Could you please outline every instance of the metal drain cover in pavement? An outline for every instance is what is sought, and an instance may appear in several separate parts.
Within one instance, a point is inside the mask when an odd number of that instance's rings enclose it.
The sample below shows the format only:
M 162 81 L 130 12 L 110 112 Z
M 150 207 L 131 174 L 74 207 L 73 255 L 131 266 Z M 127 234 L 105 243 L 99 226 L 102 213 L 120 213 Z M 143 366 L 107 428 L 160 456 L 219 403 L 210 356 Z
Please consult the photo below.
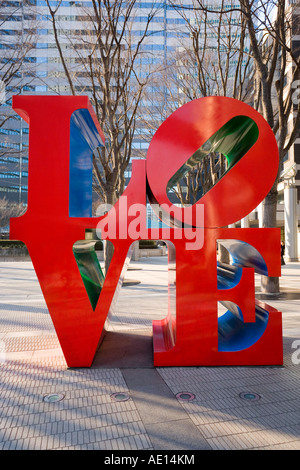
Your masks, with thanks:
M 45 398 L 43 399 L 45 402 L 52 403 L 61 401 L 66 396 L 63 394 L 59 394 L 51 393 L 53 394 L 49 394 L 43 397 Z
M 250 392 L 244 392 L 239 394 L 240 398 L 244 399 L 245 400 L 252 401 L 256 401 L 260 399 L 261 398 L 258 394 Z
M 180 393 L 176 394 L 176 398 L 182 401 L 190 401 L 194 399 L 195 397 L 195 395 L 189 392 L 178 392 Z
M 130 396 L 126 393 L 120 392 L 116 392 L 118 393 L 115 393 L 111 395 L 110 395 L 113 400 L 118 401 L 125 401 L 129 400 Z

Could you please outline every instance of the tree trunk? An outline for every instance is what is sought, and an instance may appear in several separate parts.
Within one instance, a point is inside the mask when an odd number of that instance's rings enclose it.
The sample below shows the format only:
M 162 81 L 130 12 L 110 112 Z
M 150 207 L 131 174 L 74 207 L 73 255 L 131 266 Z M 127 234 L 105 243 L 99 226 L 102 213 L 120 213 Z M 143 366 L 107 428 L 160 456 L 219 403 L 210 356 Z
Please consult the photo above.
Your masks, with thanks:
M 263 293 L 274 294 L 279 294 L 280 290 L 279 285 L 279 277 L 261 276 L 261 290 Z
M 277 198 L 278 197 L 277 184 L 277 178 L 271 190 L 264 200 L 263 221 L 263 227 L 268 227 L 272 228 L 276 227 Z M 261 289 L 263 293 L 276 294 L 280 292 L 279 282 L 279 278 L 277 277 L 261 276 Z
M 105 275 L 107 274 L 108 270 L 113 254 L 114 250 L 114 246 L 113 243 L 107 240 L 104 240 L 103 246 L 104 254 L 104 265 Z M 105 203 L 108 205 L 112 206 L 116 203 L 115 191 L 113 190 L 106 192 L 106 199 Z
M 114 249 L 113 243 L 105 239 L 103 248 L 104 250 L 104 263 L 105 275 L 107 274 L 110 263 L 113 255 Z
M 230 256 L 228 251 L 222 244 L 218 244 L 219 257 L 218 255 L 218 257 L 220 262 L 226 264 L 230 264 Z

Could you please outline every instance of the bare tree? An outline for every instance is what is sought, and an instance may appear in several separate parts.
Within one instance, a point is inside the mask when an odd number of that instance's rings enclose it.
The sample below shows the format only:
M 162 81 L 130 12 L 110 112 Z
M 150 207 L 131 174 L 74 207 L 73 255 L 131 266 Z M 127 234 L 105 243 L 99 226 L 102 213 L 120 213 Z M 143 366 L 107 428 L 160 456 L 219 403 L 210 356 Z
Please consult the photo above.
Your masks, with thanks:
M 207 96 L 215 95 L 230 96 L 247 101 L 249 97 L 249 73 L 250 61 L 246 25 L 241 13 L 225 10 L 225 2 L 221 2 L 224 10 L 216 22 L 215 16 L 198 8 L 196 0 L 191 2 L 187 9 L 185 1 L 169 1 L 169 5 L 177 12 L 178 17 L 182 20 L 179 25 L 176 21 L 171 32 L 176 36 L 177 49 L 172 58 L 162 65 L 157 72 L 157 82 L 161 85 L 158 89 L 161 95 L 156 96 L 155 106 L 151 105 L 151 112 L 163 121 L 178 107 L 191 100 Z M 221 152 L 203 151 L 199 151 L 196 158 L 192 158 L 194 165 L 186 165 L 186 170 L 178 173 L 171 179 L 167 188 L 170 199 L 174 202 L 183 206 L 196 203 L 223 175 L 227 168 L 227 162 L 225 157 Z M 229 262 L 229 254 L 221 245 L 219 249 L 220 257 L 223 262 Z M 150 135 L 155 129 L 151 126 L 153 121 L 145 120 L 143 124 L 144 128 L 148 126 Z
M 19 203 L 13 203 L 9 202 L 6 198 L 0 198 L 0 227 L 2 228 L 8 226 L 11 217 L 18 217 L 24 213 L 25 209 L 24 205 Z
M 293 12 L 297 5 L 290 4 L 285 0 L 265 3 L 261 1 L 255 2 L 247 0 L 241 0 L 241 9 L 247 23 L 248 28 L 255 71 L 256 85 L 255 89 L 256 95 L 256 104 L 276 135 L 279 151 L 280 161 L 279 172 L 272 188 L 264 201 L 263 222 L 263 227 L 276 227 L 276 214 L 278 194 L 278 180 L 284 157 L 295 141 L 299 134 L 300 124 L 300 105 L 293 106 L 293 84 L 300 76 L 300 64 L 299 51 L 294 50 L 292 45 L 293 23 L 296 19 Z M 262 289 L 266 292 L 279 292 L 279 278 L 262 276 Z
M 218 9 L 211 11 L 199 8 L 198 0 L 192 0 L 192 7 L 186 7 L 183 1 L 174 3 L 170 0 L 170 3 L 183 19 L 190 36 L 190 41 L 183 40 L 181 51 L 182 60 L 180 60 L 182 71 L 178 68 L 178 81 L 182 91 L 189 100 L 204 96 L 218 95 L 223 96 L 229 96 L 246 101 L 249 91 L 247 87 L 250 63 L 249 44 L 245 21 L 240 12 L 227 9 L 228 2 L 220 0 Z M 218 12 L 217 21 L 215 14 L 216 10 Z
M 226 9 L 224 0 L 219 1 L 217 21 L 214 13 L 199 6 L 199 2 L 195 0 L 187 7 L 184 1 L 175 2 L 169 0 L 170 5 L 175 9 L 184 21 L 185 29 L 189 34 L 189 39 L 183 38 L 172 67 L 173 72 L 171 78 L 172 83 L 176 85 L 179 93 L 178 100 L 181 104 L 202 97 L 214 95 L 229 96 L 246 101 L 249 99 L 249 70 L 250 62 L 246 24 L 240 12 Z M 188 171 L 180 181 L 176 181 L 172 190 L 182 205 L 194 203 L 214 185 L 224 173 L 227 167 L 225 156 L 217 152 L 199 152 L 199 159 L 194 167 Z
M 35 47 L 36 39 L 35 31 L 36 27 L 35 15 L 33 14 L 29 17 L 28 24 L 28 28 L 14 29 L 10 29 L 11 21 L 14 17 L 20 16 L 23 21 L 24 9 L 28 3 L 26 1 L 23 6 L 18 5 L 14 7 L 9 7 L 11 2 L 2 1 L 0 4 L 0 23 L 1 33 L 6 32 L 1 37 L 1 44 L 2 50 L 0 62 L 0 127 L 3 127 L 11 119 L 16 119 L 15 114 L 9 111 L 7 104 L 9 103 L 13 94 L 20 94 L 26 85 L 28 87 L 34 78 L 33 69 L 29 62 L 25 63 L 30 51 Z
M 143 74 L 139 63 L 139 59 L 143 53 L 143 45 L 150 34 L 149 29 L 155 10 L 148 13 L 143 29 L 139 31 L 138 39 L 134 34 L 133 28 L 136 0 L 125 1 L 103 0 L 92 0 L 92 9 L 82 9 L 81 20 L 84 27 L 84 33 L 61 38 L 59 20 L 59 8 L 62 1 L 58 1 L 55 8 L 46 0 L 52 20 L 55 40 L 66 77 L 72 93 L 76 94 L 88 90 L 99 121 L 107 140 L 105 147 L 97 148 L 94 154 L 94 175 L 95 189 L 101 202 L 113 205 L 124 190 L 125 182 L 125 171 L 129 164 L 132 152 L 132 146 L 135 130 L 137 112 L 148 78 L 147 74 Z M 62 46 L 63 40 L 68 42 L 73 51 L 77 66 L 73 71 L 67 62 Z M 111 258 L 111 253 L 107 247 L 106 254 L 106 269 Z
M 278 176 L 264 202 L 263 227 L 276 227 L 276 214 L 278 194 L 277 187 L 283 159 L 299 134 L 300 114 L 300 105 L 293 105 L 294 82 L 300 78 L 300 66 L 299 51 L 294 50 L 292 44 L 292 37 L 295 24 L 299 23 L 299 17 L 294 14 L 298 3 L 285 0 L 266 2 L 262 0 L 241 0 L 237 2 L 228 2 L 218 1 L 208 4 L 202 0 L 194 0 L 191 7 L 176 4 L 185 14 L 191 10 L 199 15 L 211 15 L 215 17 L 218 33 L 215 41 L 218 46 L 224 35 L 224 28 L 221 21 L 229 15 L 235 15 L 230 18 L 238 21 L 239 35 L 241 41 L 240 45 L 236 44 L 237 64 L 233 88 L 229 88 L 231 96 L 246 101 L 260 111 L 271 127 L 277 139 L 280 158 L 280 162 Z M 247 91 L 244 71 L 249 71 L 249 67 L 238 70 L 238 66 L 244 62 L 243 50 L 248 54 L 247 64 L 251 58 L 251 65 L 253 72 L 253 82 L 254 100 L 250 102 L 241 90 Z M 207 75 L 202 75 L 202 69 L 197 65 L 203 63 L 204 51 L 199 47 L 196 40 L 198 36 L 197 31 L 192 31 L 194 50 L 199 59 L 195 68 L 199 77 L 199 82 L 202 86 L 202 92 L 207 90 L 205 88 Z M 270 293 L 279 292 L 279 278 L 262 276 L 262 291 Z M 224 85 L 227 85 L 227 60 L 223 65 L 218 60 L 219 88 L 216 94 L 224 94 Z M 232 53 L 229 42 L 224 43 L 225 55 L 229 58 Z M 247 36 L 249 44 L 249 51 L 242 46 Z M 204 25 L 204 40 L 206 36 L 207 27 Z M 202 50 L 202 56 L 197 52 Z M 207 91 L 212 92 L 212 87 Z
M 35 48 L 36 40 L 36 30 L 37 26 L 35 9 L 28 0 L 21 2 L 0 1 L 0 10 L 1 55 L 0 60 L 0 134 L 1 138 L 0 147 L 0 166 L 1 178 L 5 177 L 5 184 L 1 183 L 1 191 L 14 191 L 13 197 L 17 196 L 20 202 L 22 198 L 22 187 L 27 168 L 24 158 L 27 153 L 27 147 L 23 145 L 23 123 L 11 107 L 11 96 L 21 94 L 25 89 L 34 90 L 33 83 L 35 79 L 35 64 L 31 58 L 31 51 Z

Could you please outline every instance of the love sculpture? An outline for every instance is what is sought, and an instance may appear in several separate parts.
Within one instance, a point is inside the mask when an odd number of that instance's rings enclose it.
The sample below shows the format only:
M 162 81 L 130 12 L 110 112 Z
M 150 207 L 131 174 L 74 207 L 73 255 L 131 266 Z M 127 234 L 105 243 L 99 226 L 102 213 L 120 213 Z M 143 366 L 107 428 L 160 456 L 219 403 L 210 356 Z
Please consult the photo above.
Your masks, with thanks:
M 165 320 L 153 322 L 154 366 L 280 365 L 283 361 L 281 312 L 255 299 L 254 273 L 280 277 L 280 230 L 265 228 L 227 228 L 255 209 L 271 189 L 278 171 L 278 149 L 273 133 L 261 115 L 244 103 L 226 97 L 209 97 L 190 102 L 177 110 L 159 127 L 150 144 L 146 160 L 132 161 L 132 177 L 123 195 L 111 210 L 99 217 L 92 217 L 92 153 L 95 148 L 104 145 L 104 137 L 87 97 L 17 96 L 13 101 L 14 110 L 29 123 L 28 209 L 23 216 L 11 220 L 10 238 L 21 240 L 26 244 L 66 360 L 68 367 L 90 367 L 105 332 L 105 325 L 120 285 L 132 243 L 140 239 L 165 239 L 169 247 L 169 311 Z M 212 150 L 226 155 L 228 168 L 224 176 L 192 206 L 178 208 L 168 199 L 167 191 L 190 169 Z M 103 275 L 96 256 L 85 241 L 85 231 L 95 227 L 102 237 L 112 242 L 114 251 L 107 274 Z M 152 207 L 160 212 L 165 228 L 152 230 L 146 226 L 146 211 L 140 210 L 138 225 L 136 207 L 146 208 L 147 197 Z M 217 263 L 217 243 L 223 244 L 230 253 L 233 263 L 228 266 Z M 229 309 L 224 315 L 218 317 L 218 301 Z

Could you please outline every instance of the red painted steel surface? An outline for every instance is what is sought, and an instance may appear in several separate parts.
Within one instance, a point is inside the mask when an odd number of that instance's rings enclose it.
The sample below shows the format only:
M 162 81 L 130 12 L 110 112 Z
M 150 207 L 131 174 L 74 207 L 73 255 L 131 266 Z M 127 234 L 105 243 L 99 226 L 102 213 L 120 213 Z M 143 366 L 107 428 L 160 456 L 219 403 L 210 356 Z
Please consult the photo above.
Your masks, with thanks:
M 186 251 L 182 240 L 173 240 L 176 251 L 176 338 L 173 345 L 170 339 L 171 324 L 175 322 L 175 317 L 171 315 L 165 320 L 154 322 L 154 366 L 168 366 L 227 365 L 249 365 L 282 364 L 282 334 L 281 313 L 269 306 L 265 306 L 266 310 L 271 311 L 265 332 L 254 345 L 241 351 L 229 352 L 218 351 L 218 315 L 217 302 L 223 300 L 234 302 L 242 308 L 245 322 L 254 321 L 255 307 L 254 268 L 244 268 L 242 278 L 239 284 L 231 289 L 219 290 L 217 286 L 217 274 L 216 241 L 221 238 L 238 239 L 243 240 L 256 247 L 266 260 L 270 276 L 280 276 L 280 262 L 275 254 L 280 248 L 280 234 L 277 230 L 269 229 L 254 229 L 223 228 L 221 229 L 205 229 L 203 250 L 197 251 Z
M 157 201 L 167 206 L 175 213 L 178 220 L 183 220 L 183 211 L 187 212 L 195 210 L 195 205 L 188 209 L 183 209 L 172 205 L 167 196 L 166 189 L 169 179 L 192 154 L 226 123 L 235 116 L 247 116 L 257 123 L 259 131 L 259 136 L 257 141 L 253 146 L 218 183 L 199 200 L 198 204 L 204 204 L 204 227 L 223 227 L 238 221 L 255 209 L 268 193 L 272 186 L 277 175 L 279 160 L 277 144 L 271 129 L 261 115 L 248 105 L 234 99 L 221 97 L 208 97 L 192 101 L 181 107 L 165 120 L 152 138 L 147 155 L 147 177 L 153 202 Z
M 250 150 L 211 191 L 196 204 L 204 204 L 204 229 L 203 248 L 194 250 L 186 248 L 193 229 L 171 229 L 169 239 L 174 244 L 176 256 L 176 315 L 170 310 L 167 319 L 153 323 L 154 366 L 213 365 L 269 365 L 282 363 L 281 313 L 266 305 L 261 306 L 269 315 L 265 331 L 251 347 L 229 352 L 219 350 L 217 302 L 223 300 L 235 302 L 242 309 L 245 322 L 253 322 L 255 313 L 254 269 L 246 266 L 239 284 L 231 289 L 218 289 L 217 274 L 216 241 L 222 239 L 242 240 L 255 247 L 263 256 L 270 276 L 280 276 L 280 229 L 236 229 L 223 227 L 244 217 L 261 202 L 273 184 L 278 168 L 278 152 L 274 136 L 265 121 L 248 106 L 234 100 L 215 97 L 194 101 L 176 111 L 159 129 L 150 146 L 147 161 L 134 161 L 131 180 L 124 194 L 128 208 L 133 204 L 146 204 L 146 177 L 153 201 L 170 204 L 166 195 L 166 183 L 184 160 L 231 117 L 242 114 L 251 117 L 259 127 L 259 138 Z M 69 368 L 90 366 L 105 331 L 104 326 L 128 250 L 135 238 L 129 235 L 122 239 L 119 233 L 134 220 L 134 215 L 128 216 L 123 209 L 124 198 L 103 218 L 70 218 L 69 213 L 69 179 L 70 117 L 75 110 L 85 108 L 91 110 L 87 97 L 47 97 L 19 96 L 14 98 L 13 108 L 30 123 L 29 149 L 28 210 L 22 217 L 11 220 L 11 239 L 21 239 L 27 246 Z M 108 237 L 114 245 L 114 254 L 95 311 L 91 306 L 72 251 L 73 243 L 85 239 L 85 229 L 98 227 L 104 229 L 110 218 L 116 229 L 116 237 Z M 144 230 L 140 238 L 163 238 L 148 230 Z M 182 209 L 175 209 L 178 220 L 182 218 Z
M 73 244 L 79 240 L 85 240 L 85 228 L 95 228 L 99 219 L 90 218 L 69 218 L 69 177 L 70 117 L 75 110 L 89 107 L 89 100 L 84 97 L 47 97 L 19 96 L 14 99 L 14 109 L 27 117 L 30 125 L 29 148 L 28 209 L 22 217 L 11 220 L 11 229 L 10 238 L 22 240 L 26 244 L 33 264 L 67 363 L 69 367 L 82 367 L 91 365 L 102 334 L 105 322 L 131 241 L 127 240 L 113 241 L 115 248 L 114 254 L 96 310 L 92 309 L 72 251 Z M 135 166 L 135 176 L 126 190 L 129 202 L 138 202 L 140 193 L 144 201 L 146 192 L 144 162 L 137 162 Z

